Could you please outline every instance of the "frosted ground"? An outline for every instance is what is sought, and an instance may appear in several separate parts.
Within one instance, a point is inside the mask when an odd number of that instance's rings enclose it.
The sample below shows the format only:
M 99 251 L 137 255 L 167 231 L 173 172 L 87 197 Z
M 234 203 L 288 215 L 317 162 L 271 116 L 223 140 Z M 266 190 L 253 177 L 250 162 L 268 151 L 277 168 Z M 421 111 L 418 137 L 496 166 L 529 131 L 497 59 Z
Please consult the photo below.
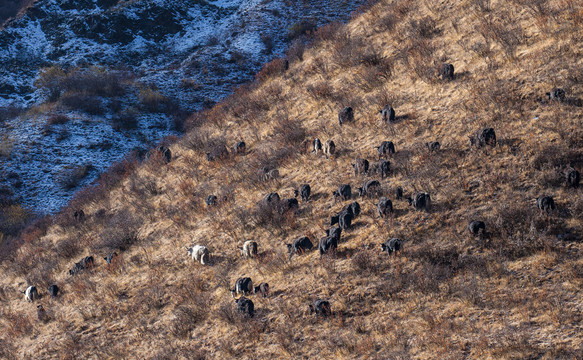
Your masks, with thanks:
M 365 1 L 285 1 L 229 0 L 219 1 L 147 0 L 127 1 L 107 0 L 39 0 L 23 16 L 8 23 L 0 33 L 0 108 L 12 105 L 28 107 L 44 102 L 47 95 L 33 85 L 40 68 L 53 65 L 74 66 L 98 65 L 113 69 L 129 69 L 138 76 L 138 81 L 155 86 L 163 93 L 179 103 L 182 108 L 191 111 L 219 100 L 230 93 L 235 86 L 249 81 L 264 63 L 283 53 L 288 45 L 288 30 L 302 21 L 321 24 L 335 20 L 346 20 L 352 10 Z M 174 133 L 170 120 L 165 114 L 145 114 L 139 117 L 139 129 L 120 132 L 111 127 L 111 114 L 92 116 L 77 112 L 66 114 L 73 120 L 66 124 L 53 126 L 46 132 L 46 116 L 20 116 L 0 123 L 0 148 L 11 150 L 0 156 L 0 185 L 9 185 L 22 203 L 40 213 L 53 213 L 68 202 L 75 190 L 90 183 L 113 162 L 118 161 L 132 149 L 152 146 L 163 137 Z M 78 166 L 86 166 L 90 171 L 74 189 L 63 187 L 63 180 Z M 129 97 L 122 100 L 129 104 L 136 99 Z M 185 80 L 197 86 L 183 87 Z

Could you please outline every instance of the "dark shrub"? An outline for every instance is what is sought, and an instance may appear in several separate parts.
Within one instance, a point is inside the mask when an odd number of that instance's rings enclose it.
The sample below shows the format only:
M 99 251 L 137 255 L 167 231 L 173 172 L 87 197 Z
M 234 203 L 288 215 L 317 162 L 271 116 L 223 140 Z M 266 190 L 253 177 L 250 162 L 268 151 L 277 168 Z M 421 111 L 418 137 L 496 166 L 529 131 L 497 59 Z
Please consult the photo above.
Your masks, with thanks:
M 104 113 L 104 108 L 101 100 L 99 97 L 79 94 L 68 93 L 63 96 L 61 100 L 62 104 L 73 110 L 79 110 L 91 115 L 100 115 Z
M 275 76 L 280 75 L 286 70 L 286 60 L 279 58 L 268 63 L 257 73 L 256 78 L 258 81 L 263 82 L 270 78 Z
M 70 119 L 68 116 L 61 114 L 53 114 L 48 117 L 47 122 L 48 125 L 55 125 L 64 124 L 70 121 Z
M 154 113 L 168 113 L 173 111 L 174 107 L 170 99 L 157 90 L 152 88 L 143 88 L 139 91 L 138 98 L 140 103 L 143 109 L 149 112 Z
M 306 47 L 305 40 L 304 42 L 303 38 L 299 38 L 294 40 L 292 44 L 288 50 L 286 54 L 287 55 L 287 59 L 291 62 L 292 61 L 298 60 L 299 61 L 303 61 L 303 57 Z
M 115 115 L 112 119 L 112 127 L 117 130 L 130 130 L 138 128 L 138 112 L 135 108 L 131 107 L 124 110 L 121 114 Z
M 106 249 L 113 251 L 117 249 L 126 250 L 138 240 L 138 231 L 142 223 L 142 221 L 127 208 L 124 208 L 119 210 L 113 215 L 110 218 L 106 219 L 104 229 L 101 233 L 98 240 L 92 247 L 96 250 Z
M 87 177 L 90 171 L 93 170 L 93 166 L 89 164 L 85 165 L 81 165 L 73 166 L 66 168 L 59 174 L 60 182 L 63 187 L 68 190 L 72 189 L 78 186 L 81 181 L 86 177 Z
M 305 19 L 294 24 L 288 28 L 288 32 L 287 37 L 288 41 L 291 41 L 307 33 L 316 29 L 317 25 L 315 19 Z

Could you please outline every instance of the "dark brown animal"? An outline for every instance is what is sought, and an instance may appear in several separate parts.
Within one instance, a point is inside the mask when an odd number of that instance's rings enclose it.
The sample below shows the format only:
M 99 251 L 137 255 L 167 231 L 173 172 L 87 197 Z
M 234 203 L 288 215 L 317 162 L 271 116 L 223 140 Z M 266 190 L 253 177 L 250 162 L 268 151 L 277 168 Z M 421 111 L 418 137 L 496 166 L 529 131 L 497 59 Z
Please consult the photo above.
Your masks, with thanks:
M 450 81 L 454 80 L 454 68 L 453 64 L 445 63 L 441 65 L 439 72 L 439 76 L 441 76 L 442 80 L 445 80 Z
M 365 174 L 368 172 L 369 168 L 369 161 L 365 159 L 359 158 L 358 157 L 352 165 L 354 169 L 355 175 L 356 176 L 360 174 Z
M 354 121 L 354 112 L 352 108 L 350 107 L 345 107 L 339 112 L 338 119 L 339 125 L 341 126 L 345 123 Z
M 395 122 L 396 116 L 395 118 L 395 113 L 394 109 L 390 106 L 388 105 L 384 105 L 386 106 L 378 112 L 381 114 L 381 121 L 384 123 L 391 123 Z
M 488 145 L 492 147 L 496 147 L 496 136 L 495 132 L 493 128 L 485 128 L 476 132 L 473 136 L 469 136 L 470 144 L 479 148 Z

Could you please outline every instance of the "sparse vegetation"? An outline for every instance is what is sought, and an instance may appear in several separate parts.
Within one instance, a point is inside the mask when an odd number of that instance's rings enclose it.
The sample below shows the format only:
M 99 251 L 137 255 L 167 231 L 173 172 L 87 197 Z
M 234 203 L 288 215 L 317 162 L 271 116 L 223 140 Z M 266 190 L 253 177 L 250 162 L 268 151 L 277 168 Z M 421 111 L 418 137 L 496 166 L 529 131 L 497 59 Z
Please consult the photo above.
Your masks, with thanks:
M 578 72 L 572 69 L 581 57 L 577 46 L 583 33 L 580 5 L 573 1 L 497 2 L 471 0 L 440 3 L 427 1 L 383 0 L 366 7 L 347 25 L 332 24 L 311 32 L 307 47 L 287 55 L 289 70 L 281 58 L 266 65 L 253 82 L 212 108 L 192 115 L 184 124 L 190 132 L 170 145 L 172 161 L 167 163 L 153 157 L 140 164 L 134 156 L 116 165 L 89 188 L 82 190 L 61 215 L 29 228 L 2 255 L 0 298 L 0 356 L 7 358 L 33 353 L 41 357 L 90 357 L 103 351 L 113 358 L 349 358 L 394 359 L 577 358 L 581 353 L 581 314 L 583 204 L 579 188 L 566 186 L 560 172 L 569 166 L 582 170 L 581 109 L 577 101 L 551 102 L 544 95 L 554 87 L 565 87 L 569 99 L 583 98 Z M 317 249 L 289 258 L 285 244 L 305 235 L 317 246 L 331 220 L 349 201 L 334 200 L 331 194 L 341 184 L 352 184 L 354 189 L 377 175 L 354 175 L 352 165 L 356 157 L 377 160 L 376 146 L 388 139 L 396 144 L 389 176 L 381 181 L 382 193 L 393 201 L 394 215 L 380 219 L 376 213 L 376 199 L 358 199 L 363 211 L 343 233 L 336 253 L 320 258 Z M 47 324 L 35 321 L 35 309 L 16 292 L 31 281 L 44 286 L 50 280 L 63 286 L 62 298 L 39 300 L 56 316 Z M 240 276 L 271 284 L 268 298 L 250 294 L 256 313 L 252 319 L 239 314 L 229 291 Z M 300 201 L 298 211 L 284 211 L 261 200 L 274 191 L 285 201 L 305 182 L 312 186 L 310 201 Z M 399 185 L 408 197 L 423 190 L 431 194 L 431 211 L 418 211 L 393 195 Z M 496 128 L 497 146 L 470 147 L 469 136 L 486 127 Z M 337 150 L 331 160 L 304 147 L 316 137 L 334 140 Z M 200 265 L 187 256 L 185 247 L 197 243 L 210 248 L 210 265 Z M 91 253 L 97 260 L 94 268 L 71 278 L 66 272 L 77 260 Z M 329 299 L 333 314 L 327 318 L 310 316 L 307 305 L 318 299 Z M 249 238 L 259 243 L 259 255 L 253 259 L 241 259 L 238 248 Z M 389 236 L 403 239 L 403 250 L 390 255 L 379 250 Z M 554 197 L 557 207 L 549 213 L 538 210 L 535 199 L 544 194 Z M 455 65 L 455 78 L 440 82 L 436 68 L 445 62 Z M 354 107 L 354 121 L 338 127 L 338 113 L 345 105 Z M 395 123 L 381 124 L 379 111 L 385 104 L 395 108 Z M 140 106 L 159 110 L 159 98 L 146 89 Z M 469 220 L 483 220 L 488 233 L 477 236 L 467 230 Z M 232 153 L 210 162 L 206 154 L 220 144 Z M 277 179 L 259 179 L 256 174 L 264 167 L 279 171 Z M 117 265 L 107 266 L 102 258 L 113 250 L 121 254 Z M 246 141 L 246 154 L 233 155 L 233 144 Z M 72 220 L 73 211 L 82 208 L 87 216 L 83 221 Z M 440 151 L 428 152 L 425 142 L 440 141 Z M 217 195 L 216 206 L 204 205 L 209 194 Z M 562 27 L 573 32 L 560 38 L 552 35 Z M 293 34 L 305 34 L 305 28 L 298 25 Z M 119 344 L 103 350 L 103 343 Z

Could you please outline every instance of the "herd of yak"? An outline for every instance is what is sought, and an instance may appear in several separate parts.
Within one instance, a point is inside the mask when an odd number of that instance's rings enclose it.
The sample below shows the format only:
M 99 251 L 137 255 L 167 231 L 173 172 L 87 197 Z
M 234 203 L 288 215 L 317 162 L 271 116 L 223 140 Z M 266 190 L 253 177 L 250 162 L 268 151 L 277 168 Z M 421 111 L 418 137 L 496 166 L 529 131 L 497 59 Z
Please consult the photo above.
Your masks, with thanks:
M 326 254 L 336 251 L 343 231 L 351 228 L 353 220 L 362 212 L 358 201 L 353 201 L 336 214 L 331 216 L 329 226 L 324 237 L 320 239 L 317 247 L 321 257 Z M 269 285 L 264 282 L 255 287 L 250 277 L 239 277 L 232 292 L 238 311 L 250 317 L 255 315 L 254 303 L 247 296 L 251 294 L 260 294 L 264 297 L 269 296 Z M 377 173 L 383 180 L 391 172 L 388 158 L 395 154 L 394 142 L 384 141 L 377 147 L 378 162 L 371 165 L 367 159 L 357 158 L 353 165 L 355 175 Z M 294 193 L 294 197 L 282 200 L 278 193 L 270 193 L 257 205 L 280 213 L 297 210 L 299 206 L 298 195 L 304 203 L 310 200 L 311 188 L 309 184 L 303 184 Z M 403 189 L 399 186 L 395 191 L 395 199 L 406 201 L 417 210 L 431 211 L 431 195 L 426 192 L 419 192 L 411 196 L 404 197 Z M 323 145 L 320 139 L 316 138 L 312 140 L 306 139 L 302 144 L 303 151 L 324 153 L 328 159 L 336 154 L 336 144 L 331 140 L 327 140 Z M 475 147 L 496 146 L 496 134 L 494 128 L 482 128 L 469 137 L 470 145 Z M 309 237 L 303 236 L 286 245 L 290 259 L 295 255 L 302 255 L 311 250 L 314 246 Z M 367 180 L 362 187 L 357 188 L 358 196 L 368 198 L 382 195 L 380 182 L 376 180 Z M 194 245 L 187 248 L 189 256 L 204 265 L 210 261 L 210 251 L 205 245 Z M 321 316 L 328 316 L 332 314 L 330 301 L 317 299 L 308 306 L 309 312 Z M 347 201 L 353 199 L 352 185 L 343 184 L 331 193 L 335 201 Z M 391 255 L 403 249 L 403 241 L 398 238 L 390 238 L 380 245 L 382 251 Z M 94 256 L 87 256 L 73 266 L 68 272 L 72 277 L 94 266 Z M 382 218 L 389 216 L 393 211 L 393 202 L 383 195 L 377 202 L 377 215 Z M 207 161 L 214 161 L 228 156 L 229 152 L 223 144 L 212 148 L 206 155 Z M 539 209 L 548 214 L 556 208 L 552 197 L 544 195 L 537 199 L 536 204 Z M 475 236 L 486 236 L 486 224 L 479 220 L 471 220 L 468 225 L 468 231 Z M 568 167 L 564 173 L 566 185 L 577 187 L 580 181 L 580 173 L 572 167 Z M 241 249 L 241 255 L 250 259 L 258 255 L 258 246 L 256 241 L 246 241 Z M 266 181 L 279 178 L 279 170 L 263 166 L 258 172 L 259 180 Z M 339 127 L 354 121 L 354 110 L 350 107 L 345 107 L 338 114 Z M 381 121 L 388 124 L 394 123 L 396 119 L 394 108 L 387 105 L 380 111 Z M 169 162 L 173 159 L 170 149 L 164 146 L 160 146 L 146 156 L 154 154 Z M 442 79 L 448 81 L 454 79 L 454 69 L 452 64 L 443 64 L 439 72 Z M 549 101 L 565 102 L 565 93 L 562 89 L 556 88 L 547 94 Z M 23 292 L 26 300 L 32 302 L 40 297 L 36 286 L 30 286 Z M 236 155 L 246 154 L 246 143 L 241 141 L 234 145 L 232 153 Z M 437 152 L 442 147 L 437 140 L 425 144 L 429 152 Z M 220 199 L 215 195 L 209 195 L 206 199 L 207 206 L 216 206 Z M 46 321 L 47 315 L 42 305 L 37 305 L 38 320 Z M 58 297 L 59 287 L 54 283 L 47 289 L 51 297 Z M 81 209 L 74 213 L 75 221 L 83 221 L 85 215 Z M 115 259 L 118 253 L 112 253 L 103 259 L 109 264 Z

